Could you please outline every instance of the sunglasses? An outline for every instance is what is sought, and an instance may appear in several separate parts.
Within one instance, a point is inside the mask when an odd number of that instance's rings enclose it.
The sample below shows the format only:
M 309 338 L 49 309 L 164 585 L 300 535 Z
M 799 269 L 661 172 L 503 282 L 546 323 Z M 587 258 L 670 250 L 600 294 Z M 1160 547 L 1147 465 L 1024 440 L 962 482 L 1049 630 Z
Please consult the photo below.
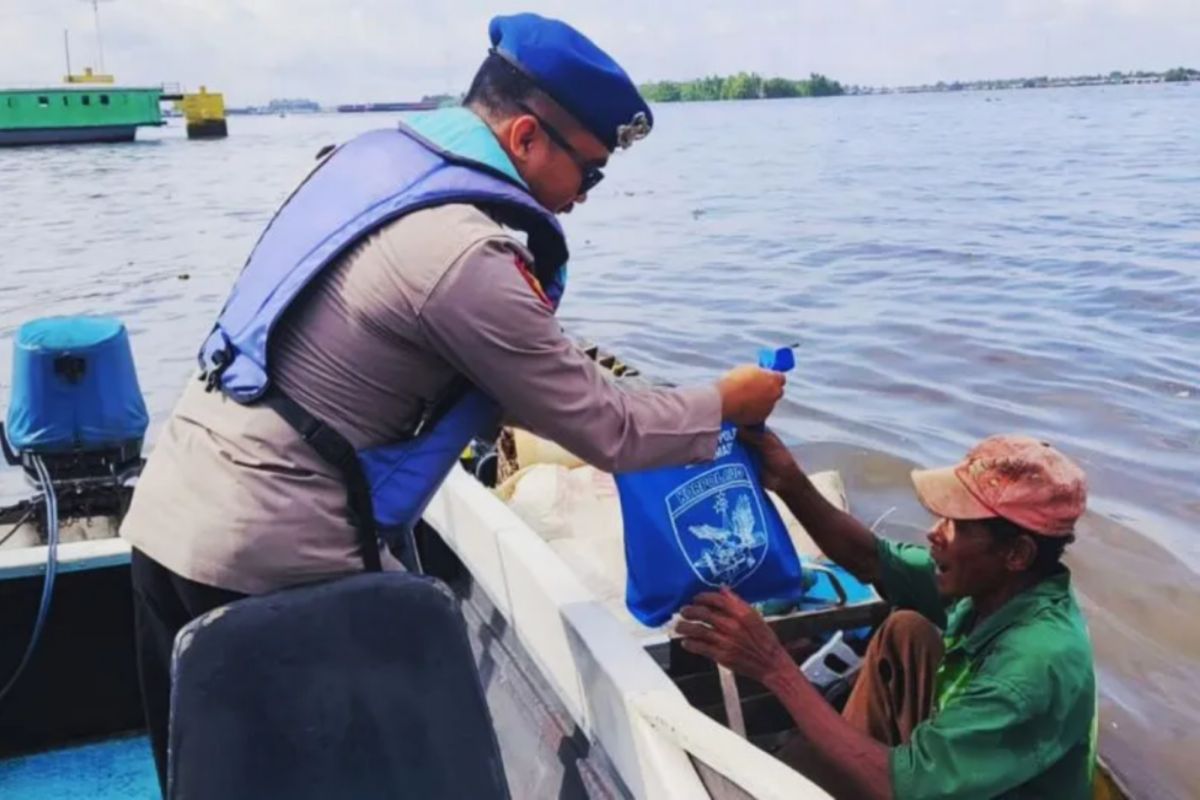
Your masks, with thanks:
M 578 195 L 586 194 L 596 187 L 605 177 L 602 169 L 589 162 L 569 142 L 566 137 L 534 110 L 524 103 L 516 104 L 525 112 L 536 119 L 549 138 L 570 157 L 581 172 L 581 180 Z

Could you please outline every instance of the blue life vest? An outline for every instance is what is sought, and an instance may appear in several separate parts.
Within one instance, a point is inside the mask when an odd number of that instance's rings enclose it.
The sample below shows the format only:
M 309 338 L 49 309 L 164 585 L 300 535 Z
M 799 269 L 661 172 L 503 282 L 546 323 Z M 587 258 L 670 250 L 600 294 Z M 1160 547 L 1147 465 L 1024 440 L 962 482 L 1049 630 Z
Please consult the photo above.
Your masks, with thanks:
M 282 206 L 257 243 L 198 359 L 211 385 L 239 403 L 248 404 L 270 398 L 269 347 L 272 330 L 307 285 L 371 233 L 413 211 L 448 204 L 470 204 L 484 209 L 502 224 L 526 232 L 538 279 L 555 308 L 564 289 L 567 248 L 557 219 L 533 198 L 487 126 L 467 109 L 448 109 L 416 119 L 412 126 L 366 133 L 337 148 L 318 166 Z M 376 531 L 392 544 L 400 531 L 414 524 L 469 441 L 498 423 L 501 410 L 489 396 L 471 387 L 426 429 L 415 430 L 413 437 L 359 451 L 356 459 L 369 487 Z

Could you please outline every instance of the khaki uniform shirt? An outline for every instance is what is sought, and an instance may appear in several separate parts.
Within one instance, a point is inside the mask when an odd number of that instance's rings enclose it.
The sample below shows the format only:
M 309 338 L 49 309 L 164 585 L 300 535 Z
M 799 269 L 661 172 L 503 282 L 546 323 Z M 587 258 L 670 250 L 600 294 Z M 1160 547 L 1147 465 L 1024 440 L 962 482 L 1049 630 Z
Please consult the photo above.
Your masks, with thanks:
M 523 265 L 533 262 L 523 243 L 474 206 L 452 205 L 415 212 L 376 232 L 320 277 L 277 327 L 269 356 L 271 376 L 286 394 L 360 448 L 393 442 L 426 403 L 439 397 L 459 374 L 496 399 L 509 417 L 604 470 L 625 471 L 713 458 L 721 417 L 721 400 L 716 386 L 631 392 L 617 387 L 566 336 Z M 258 593 L 362 570 L 363 562 L 347 514 L 345 488 L 339 476 L 275 412 L 263 406 L 242 406 L 192 379 L 165 426 L 139 482 L 120 533 L 131 544 L 172 571 L 194 581 L 243 593 Z

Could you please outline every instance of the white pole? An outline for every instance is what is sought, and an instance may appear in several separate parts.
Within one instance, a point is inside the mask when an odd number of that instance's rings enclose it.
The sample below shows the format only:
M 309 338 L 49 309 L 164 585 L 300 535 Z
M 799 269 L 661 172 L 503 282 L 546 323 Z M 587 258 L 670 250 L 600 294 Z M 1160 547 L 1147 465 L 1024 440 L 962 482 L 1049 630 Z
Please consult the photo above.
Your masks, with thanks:
M 68 29 L 64 29 L 64 42 L 66 61 L 66 72 L 68 79 L 71 74 L 71 63 L 70 58 L 69 35 Z
M 99 70 L 100 74 L 106 74 L 104 59 L 102 37 L 99 10 L 99 0 L 92 0 L 95 22 L 96 31 L 99 62 Z
M 739 736 L 746 738 L 747 734 L 739 692 L 736 683 L 736 678 L 733 672 L 723 665 L 718 664 L 718 676 L 727 718 L 728 727 Z

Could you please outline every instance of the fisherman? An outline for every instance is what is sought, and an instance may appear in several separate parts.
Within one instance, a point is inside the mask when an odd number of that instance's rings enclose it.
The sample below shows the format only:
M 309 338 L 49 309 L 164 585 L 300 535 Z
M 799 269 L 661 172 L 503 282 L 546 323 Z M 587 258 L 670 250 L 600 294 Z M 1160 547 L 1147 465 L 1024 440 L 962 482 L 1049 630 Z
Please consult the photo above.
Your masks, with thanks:
M 276 214 L 252 253 L 200 355 L 201 381 L 192 380 L 165 426 L 138 485 L 121 533 L 131 544 L 140 682 L 160 781 L 165 775 L 171 648 L 179 627 L 213 607 L 247 595 L 399 564 L 385 545 L 402 546 L 427 502 L 473 436 L 494 433 L 502 413 L 604 470 L 626 471 L 712 459 L 722 419 L 752 425 L 765 419 L 782 393 L 782 376 L 750 366 L 735 368 L 713 384 L 674 389 L 620 390 L 562 331 L 554 315 L 564 288 L 567 247 L 556 215 L 569 212 L 600 183 L 611 154 L 648 135 L 654 120 L 626 71 L 585 36 L 561 21 L 523 14 L 493 18 L 488 29 L 492 46 L 461 107 L 431 112 L 397 128 L 368 133 L 329 153 Z
M 777 492 L 827 557 L 872 585 L 896 608 L 870 641 L 857 682 L 840 716 L 808 681 L 761 616 L 727 588 L 699 596 L 683 610 L 678 627 L 684 649 L 707 656 L 768 688 L 789 712 L 798 730 L 778 756 L 840 798 L 1052 798 L 1066 800 L 1090 799 L 1096 740 L 1096 688 L 1090 639 L 1061 558 L 1086 504 L 1085 476 L 1077 466 L 1048 444 L 1026 436 L 993 436 L 976 445 L 957 466 L 912 473 L 918 500 L 938 518 L 927 548 L 885 540 L 822 498 L 775 434 L 745 430 L 742 438 L 761 455 L 763 484 Z

